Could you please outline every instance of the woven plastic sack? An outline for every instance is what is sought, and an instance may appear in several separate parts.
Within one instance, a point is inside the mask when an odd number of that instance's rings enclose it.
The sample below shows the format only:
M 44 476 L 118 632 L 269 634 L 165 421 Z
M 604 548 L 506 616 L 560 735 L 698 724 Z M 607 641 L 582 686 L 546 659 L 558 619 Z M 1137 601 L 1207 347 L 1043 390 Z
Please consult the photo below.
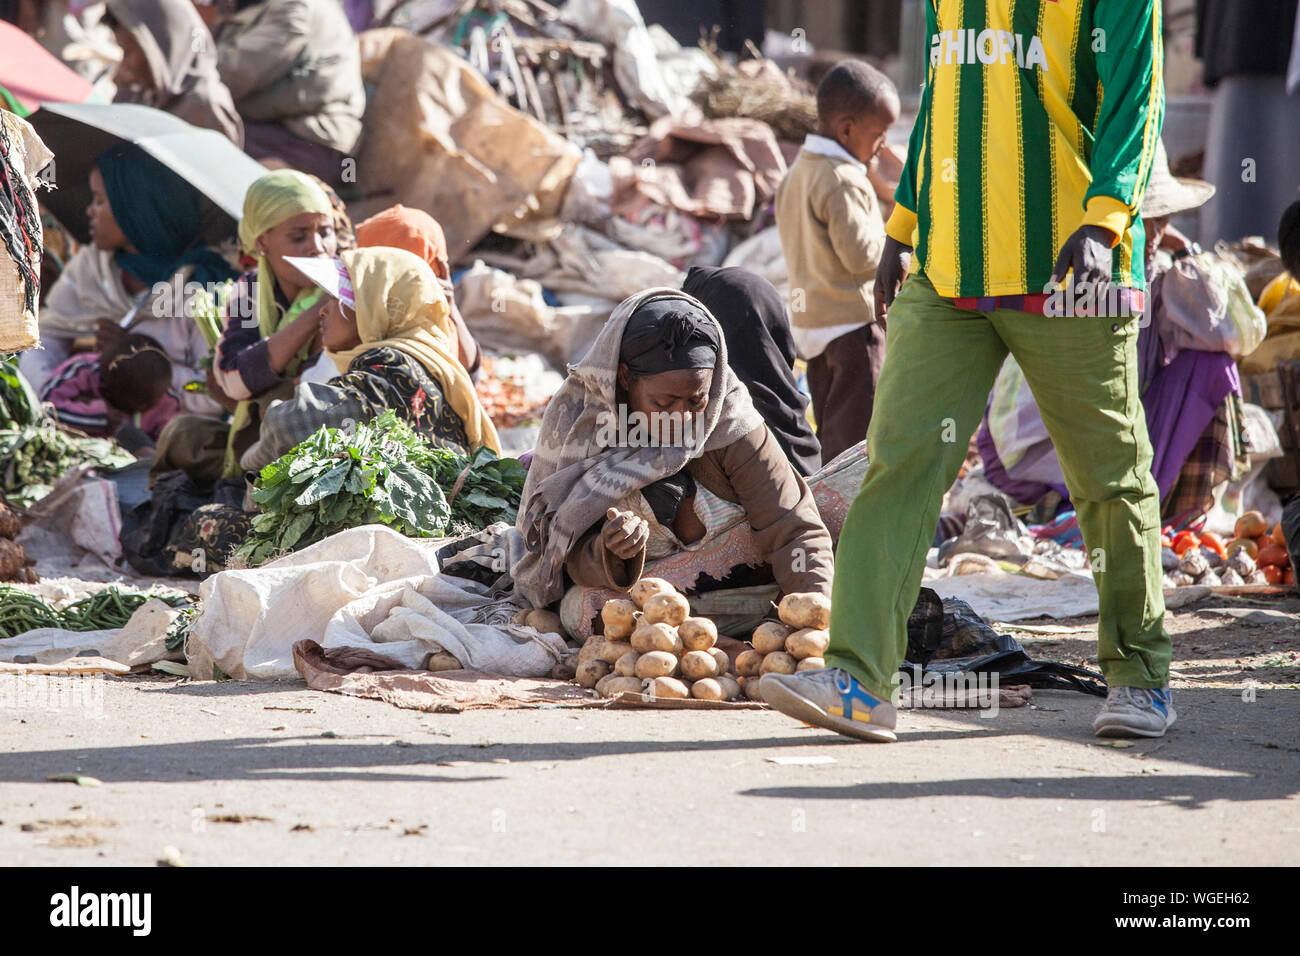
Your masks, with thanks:
M 1251 296 L 1240 270 L 1218 251 L 1206 251 L 1177 260 L 1162 278 L 1162 301 L 1167 321 L 1161 328 L 1161 337 L 1167 347 L 1183 350 L 1221 351 L 1239 359 L 1253 352 L 1262 342 L 1267 330 L 1266 318 Z

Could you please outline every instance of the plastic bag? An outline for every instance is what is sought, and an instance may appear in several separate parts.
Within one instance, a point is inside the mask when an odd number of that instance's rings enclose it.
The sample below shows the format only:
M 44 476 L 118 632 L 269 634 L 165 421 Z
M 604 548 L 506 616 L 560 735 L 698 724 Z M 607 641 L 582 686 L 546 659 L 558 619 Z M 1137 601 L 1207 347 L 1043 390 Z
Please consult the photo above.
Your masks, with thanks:
M 1239 359 L 1253 352 L 1263 340 L 1268 327 L 1264 314 L 1255 304 L 1240 270 L 1216 250 L 1183 257 L 1161 276 L 1161 301 L 1166 321 L 1161 324 L 1160 335 L 1167 348 L 1183 350 L 1221 351 Z
M 985 555 L 995 560 L 1008 560 L 1019 564 L 1032 554 L 1032 547 L 1026 542 L 1022 542 L 1022 529 L 1007 500 L 999 494 L 977 496 L 969 505 L 965 524 L 960 535 L 943 543 L 940 547 L 938 556 L 939 566 L 946 566 L 953 556 L 964 553 L 973 553 Z
M 1032 659 L 1013 637 L 998 634 L 965 602 L 956 598 L 940 598 L 932 589 L 922 588 L 907 624 L 908 647 L 900 672 L 911 678 L 918 668 L 922 675 L 995 674 L 1000 682 L 1007 685 L 1024 684 L 1030 687 L 1073 690 L 1104 697 L 1108 690 L 1102 674 L 1066 664 Z

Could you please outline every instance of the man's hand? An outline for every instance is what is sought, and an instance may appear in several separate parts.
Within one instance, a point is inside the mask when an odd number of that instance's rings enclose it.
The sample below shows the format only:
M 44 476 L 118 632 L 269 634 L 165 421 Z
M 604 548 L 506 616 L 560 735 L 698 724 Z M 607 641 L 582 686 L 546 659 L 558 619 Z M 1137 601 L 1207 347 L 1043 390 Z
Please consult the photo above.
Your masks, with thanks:
M 887 237 L 877 270 L 874 286 L 874 297 L 877 322 L 885 329 L 888 310 L 898 293 L 900 287 L 909 270 L 913 249 L 891 237 Z
M 649 534 L 648 522 L 631 512 L 610 508 L 606 512 L 606 521 L 601 533 L 601 543 L 605 549 L 620 559 L 627 560 L 636 556 L 647 545 Z
M 1159 243 L 1160 248 L 1170 252 L 1185 251 L 1192 254 L 1194 243 L 1187 236 L 1171 225 L 1167 225 Z
M 1064 243 L 1058 256 L 1051 279 L 1053 285 L 1063 282 L 1069 269 L 1073 269 L 1075 284 L 1089 283 L 1095 286 L 1108 283 L 1111 277 L 1113 233 L 1101 226 L 1085 225 L 1076 230 Z

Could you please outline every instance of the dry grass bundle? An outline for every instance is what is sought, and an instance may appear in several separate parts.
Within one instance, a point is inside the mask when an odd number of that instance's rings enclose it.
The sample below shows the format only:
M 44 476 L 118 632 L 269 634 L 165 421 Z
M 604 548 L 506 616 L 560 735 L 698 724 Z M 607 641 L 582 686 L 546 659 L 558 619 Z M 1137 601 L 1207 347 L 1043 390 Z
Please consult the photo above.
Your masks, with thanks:
M 755 58 L 732 64 L 720 56 L 712 44 L 702 41 L 701 46 L 714 62 L 717 75 L 704 77 L 691 96 L 708 118 L 742 117 L 757 119 L 768 124 L 778 139 L 800 141 L 817 127 L 816 101 L 811 88 L 804 81 L 781 71 L 774 62 L 765 58 L 750 43 L 749 51 Z

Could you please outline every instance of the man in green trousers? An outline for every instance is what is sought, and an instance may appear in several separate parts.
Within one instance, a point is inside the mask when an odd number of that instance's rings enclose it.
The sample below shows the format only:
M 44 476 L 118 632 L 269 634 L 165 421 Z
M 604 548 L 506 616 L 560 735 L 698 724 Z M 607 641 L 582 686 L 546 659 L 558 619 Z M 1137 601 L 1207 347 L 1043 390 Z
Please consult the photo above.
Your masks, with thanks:
M 869 470 L 844 526 L 837 551 L 827 669 L 763 677 L 762 694 L 774 708 L 807 722 L 867 741 L 895 740 L 897 675 L 907 647 L 906 622 L 917 596 L 943 494 L 955 479 L 1004 357 L 1014 354 L 1027 379 L 1058 454 L 1087 548 L 1099 596 L 1099 662 L 1110 689 L 1093 729 L 1100 736 L 1161 736 L 1176 719 L 1168 686 L 1170 642 L 1163 628 L 1159 503 L 1137 377 L 1137 341 L 1145 290 L 1143 228 L 1138 214 L 1165 112 L 1159 0 L 927 0 L 927 78 L 876 281 L 877 312 L 887 323 L 887 354 L 868 434 Z

